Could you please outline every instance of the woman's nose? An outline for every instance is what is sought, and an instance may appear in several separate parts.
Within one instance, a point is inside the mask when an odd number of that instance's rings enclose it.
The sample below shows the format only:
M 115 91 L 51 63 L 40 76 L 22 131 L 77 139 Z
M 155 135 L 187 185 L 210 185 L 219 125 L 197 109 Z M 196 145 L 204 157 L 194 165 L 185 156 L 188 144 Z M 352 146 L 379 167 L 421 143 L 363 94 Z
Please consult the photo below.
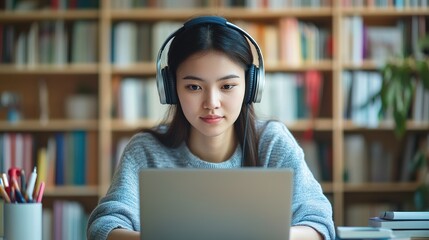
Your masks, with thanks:
M 214 90 L 210 90 L 205 93 L 204 106 L 204 108 L 209 109 L 214 109 L 219 108 L 220 104 L 220 95 L 218 91 Z

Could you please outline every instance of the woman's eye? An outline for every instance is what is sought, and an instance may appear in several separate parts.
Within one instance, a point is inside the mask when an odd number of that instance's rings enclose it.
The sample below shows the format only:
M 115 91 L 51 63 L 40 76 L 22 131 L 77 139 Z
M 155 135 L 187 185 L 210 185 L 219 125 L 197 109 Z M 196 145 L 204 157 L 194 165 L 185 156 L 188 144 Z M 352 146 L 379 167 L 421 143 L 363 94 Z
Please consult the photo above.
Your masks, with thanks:
M 235 87 L 235 85 L 226 84 L 225 86 L 224 84 L 222 88 L 228 90 L 229 90 Z
M 188 85 L 187 87 L 188 89 L 194 91 L 199 90 L 202 88 L 200 86 L 196 85 Z

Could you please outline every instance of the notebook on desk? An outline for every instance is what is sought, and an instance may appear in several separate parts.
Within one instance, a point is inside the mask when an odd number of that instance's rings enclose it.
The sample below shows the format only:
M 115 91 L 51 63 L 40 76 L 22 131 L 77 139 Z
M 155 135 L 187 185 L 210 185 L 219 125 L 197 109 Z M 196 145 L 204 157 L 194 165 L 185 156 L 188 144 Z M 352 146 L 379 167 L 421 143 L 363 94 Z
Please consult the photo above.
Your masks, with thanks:
M 141 239 L 147 240 L 160 239 L 199 239 L 212 240 L 242 239 L 251 240 L 255 239 L 288 240 L 291 221 L 291 207 L 293 182 L 292 171 L 287 169 L 245 168 L 239 169 L 146 169 L 141 171 L 139 178 Z

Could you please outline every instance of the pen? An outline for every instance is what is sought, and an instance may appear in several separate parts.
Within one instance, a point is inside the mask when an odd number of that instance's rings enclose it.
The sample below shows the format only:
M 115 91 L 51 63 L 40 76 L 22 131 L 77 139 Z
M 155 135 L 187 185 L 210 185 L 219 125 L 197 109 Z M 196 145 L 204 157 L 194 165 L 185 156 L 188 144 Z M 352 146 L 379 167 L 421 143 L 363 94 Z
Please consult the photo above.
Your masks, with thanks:
M 33 198 L 33 194 L 34 186 L 36 181 L 37 175 L 37 169 L 38 168 L 34 167 L 33 171 L 30 176 L 29 179 L 27 186 L 26 192 L 25 193 L 28 201 L 31 201 Z
M 42 200 L 45 187 L 45 183 L 42 181 L 40 184 L 40 185 L 37 196 L 36 201 L 37 203 L 41 203 Z
M 21 192 L 24 193 L 25 193 L 26 185 L 25 173 L 24 169 L 21 169 L 20 173 L 21 187 Z
M 7 194 L 11 193 L 10 192 L 8 178 L 6 174 L 4 172 L 2 175 L 3 185 L 4 183 L 4 188 Z
M 9 184 L 7 176 L 4 172 L 2 175 L 3 183 L 5 188 L 10 186 L 9 185 Z
M 3 198 L 4 199 L 6 203 L 10 203 L 11 201 L 3 186 L 4 185 L 0 185 L 0 193 Z
M 14 178 L 11 180 L 15 191 L 15 200 L 20 203 L 25 203 L 26 201 L 22 194 L 17 181 L 16 178 Z
M 10 191 L 10 202 L 13 203 L 15 202 L 15 190 L 13 186 L 11 186 L 9 187 Z

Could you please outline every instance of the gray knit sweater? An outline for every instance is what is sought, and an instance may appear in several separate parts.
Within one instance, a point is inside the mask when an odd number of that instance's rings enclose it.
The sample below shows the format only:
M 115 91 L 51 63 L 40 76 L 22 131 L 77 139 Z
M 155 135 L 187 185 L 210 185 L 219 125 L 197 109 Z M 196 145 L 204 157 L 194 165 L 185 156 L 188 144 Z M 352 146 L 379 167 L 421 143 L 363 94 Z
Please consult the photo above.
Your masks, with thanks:
M 109 232 L 116 228 L 122 228 L 141 232 L 139 217 L 139 198 L 138 181 L 139 171 L 144 168 L 237 168 L 241 166 L 242 154 L 240 145 L 229 160 L 219 163 L 212 163 L 201 160 L 190 152 L 186 144 L 182 144 L 179 148 L 173 149 L 164 146 L 148 133 L 137 133 L 130 141 L 124 151 L 119 165 L 114 174 L 111 185 L 105 197 L 101 199 L 99 204 L 92 213 L 88 222 L 87 235 L 89 240 L 95 240 L 106 239 Z M 294 170 L 294 184 L 292 210 L 292 226 L 303 225 L 310 226 L 318 231 L 327 239 L 335 239 L 335 232 L 332 217 L 332 206 L 323 193 L 320 185 L 314 178 L 306 164 L 302 150 L 285 125 L 279 122 L 269 122 L 266 126 L 260 122 L 256 125 L 259 129 L 263 128 L 260 139 L 258 153 L 265 167 L 290 168 Z

